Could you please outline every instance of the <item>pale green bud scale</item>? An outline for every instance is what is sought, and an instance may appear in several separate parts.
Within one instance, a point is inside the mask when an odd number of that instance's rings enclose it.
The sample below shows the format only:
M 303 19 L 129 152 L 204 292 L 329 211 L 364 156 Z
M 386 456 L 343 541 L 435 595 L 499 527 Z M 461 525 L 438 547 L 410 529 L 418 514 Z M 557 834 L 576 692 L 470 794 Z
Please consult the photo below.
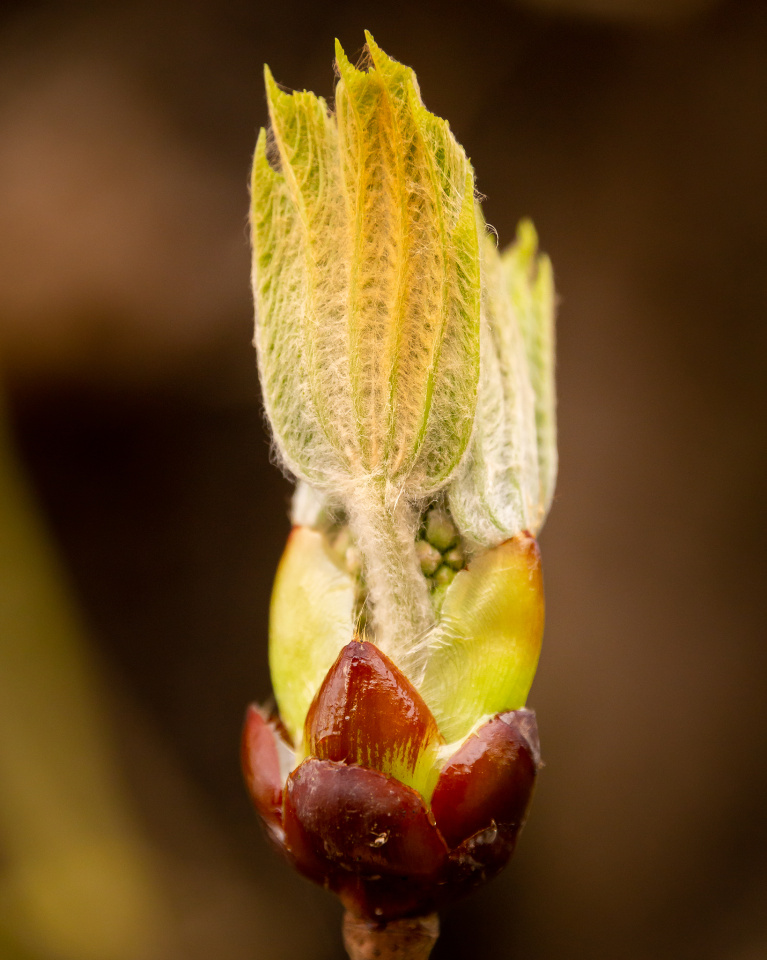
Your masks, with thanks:
M 281 717 L 296 747 L 300 747 L 306 713 L 321 683 L 342 648 L 354 634 L 355 580 L 334 562 L 326 547 L 325 537 L 320 532 L 297 526 L 292 532 L 275 578 L 270 610 L 269 660 L 273 689 Z
M 544 624 L 543 592 L 539 555 L 534 539 L 521 535 L 476 557 L 466 570 L 457 573 L 444 594 L 439 618 L 429 638 L 424 673 L 418 689 L 432 712 L 447 743 L 463 740 L 481 719 L 498 712 L 523 707 L 535 673 L 539 656 Z

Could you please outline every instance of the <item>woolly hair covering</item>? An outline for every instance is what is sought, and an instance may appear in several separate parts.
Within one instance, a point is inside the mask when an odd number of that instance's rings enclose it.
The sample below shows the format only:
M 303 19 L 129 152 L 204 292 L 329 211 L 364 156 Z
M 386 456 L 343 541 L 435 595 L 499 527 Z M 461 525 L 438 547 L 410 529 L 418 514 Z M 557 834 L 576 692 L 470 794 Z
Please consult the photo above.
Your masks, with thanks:
M 487 231 L 474 194 L 474 171 L 447 123 L 424 108 L 414 71 L 389 58 L 367 33 L 366 70 L 353 67 L 337 43 L 335 111 L 311 92 L 283 93 L 265 68 L 270 129 L 259 134 L 252 176 L 253 283 L 257 316 L 255 340 L 265 405 L 280 460 L 299 482 L 295 509 L 303 522 L 319 516 L 325 501 L 344 511 L 359 547 L 380 647 L 387 653 L 433 626 L 433 610 L 413 545 L 423 505 L 441 491 L 471 552 L 498 545 L 523 530 L 538 532 L 550 505 L 556 472 L 553 370 L 553 285 L 550 263 L 538 254 L 533 225 L 521 223 L 517 243 L 501 256 Z
M 414 72 L 386 56 L 368 35 L 369 71 L 353 68 L 339 46 L 335 114 L 314 93 L 281 93 L 267 69 L 266 77 L 271 124 L 278 169 L 269 164 L 266 133 L 259 136 L 253 172 L 254 285 L 258 319 L 256 339 L 267 410 L 281 457 L 295 476 L 333 490 L 364 484 L 365 480 L 387 481 L 410 500 L 426 496 L 445 484 L 464 452 L 472 430 L 479 373 L 480 275 L 471 165 L 446 124 L 423 107 Z

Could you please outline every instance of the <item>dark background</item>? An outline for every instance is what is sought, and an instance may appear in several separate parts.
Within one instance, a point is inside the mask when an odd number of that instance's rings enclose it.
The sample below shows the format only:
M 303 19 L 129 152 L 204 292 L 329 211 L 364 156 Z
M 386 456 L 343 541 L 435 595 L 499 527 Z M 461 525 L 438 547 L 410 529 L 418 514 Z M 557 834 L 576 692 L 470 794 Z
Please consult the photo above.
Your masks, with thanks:
M 754 960 L 767 956 L 767 631 L 764 625 L 767 331 L 767 5 L 757 0 L 564 0 L 401 4 L 235 0 L 97 3 L 62 1 L 4 5 L 0 46 L 0 359 L 18 449 L 71 581 L 100 667 L 108 725 L 135 817 L 160 864 L 171 918 L 161 960 L 329 960 L 341 957 L 338 908 L 330 897 L 296 876 L 267 848 L 240 782 L 237 738 L 246 703 L 267 698 L 266 638 L 269 585 L 287 533 L 288 484 L 271 464 L 254 363 L 246 217 L 249 165 L 258 127 L 266 121 L 262 64 L 287 86 L 332 95 L 334 36 L 356 60 L 366 26 L 388 53 L 416 69 L 426 106 L 447 119 L 474 163 L 487 219 L 508 243 L 521 216 L 531 216 L 553 261 L 559 294 L 560 474 L 557 497 L 542 540 L 549 608 L 544 651 L 530 702 L 538 711 L 546 765 L 515 861 L 500 880 L 449 912 L 434 958 Z

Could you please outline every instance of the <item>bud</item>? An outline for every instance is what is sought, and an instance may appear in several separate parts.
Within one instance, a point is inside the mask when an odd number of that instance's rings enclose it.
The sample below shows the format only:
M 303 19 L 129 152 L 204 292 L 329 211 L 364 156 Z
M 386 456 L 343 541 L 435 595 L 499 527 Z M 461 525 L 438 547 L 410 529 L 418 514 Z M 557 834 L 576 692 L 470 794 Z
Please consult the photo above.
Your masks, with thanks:
M 526 815 L 540 759 L 534 713 L 523 709 L 499 714 L 482 724 L 449 755 L 439 759 L 434 747 L 444 742 L 425 704 L 403 675 L 373 645 L 353 640 L 341 653 L 307 722 L 309 746 L 317 750 L 292 770 L 284 783 L 278 770 L 279 734 L 255 707 L 248 711 L 243 739 L 244 771 L 254 801 L 272 839 L 302 874 L 336 892 L 352 914 L 385 923 L 412 915 L 426 915 L 495 875 L 507 863 Z M 339 685 L 346 690 L 335 702 L 328 697 Z M 421 727 L 425 739 L 416 739 Z
M 251 706 L 243 733 L 243 766 L 249 791 L 271 839 L 303 874 L 336 892 L 347 907 L 346 941 L 352 956 L 384 955 L 386 950 L 426 957 L 436 929 L 432 911 L 496 874 L 510 858 L 528 808 L 540 760 L 535 715 L 524 707 L 540 653 L 544 616 L 540 555 L 535 538 L 551 502 L 556 470 L 553 371 L 553 289 L 550 263 L 539 255 L 533 225 L 522 222 L 515 245 L 500 255 L 474 200 L 472 168 L 446 123 L 425 110 L 414 73 L 384 54 L 368 34 L 365 67 L 357 70 L 338 46 L 335 112 L 311 92 L 284 94 L 265 70 L 271 127 L 258 137 L 252 183 L 253 282 L 256 304 L 256 342 L 263 395 L 279 457 L 298 482 L 293 507 L 294 526 L 274 583 L 270 617 L 270 667 L 278 712 L 272 718 Z

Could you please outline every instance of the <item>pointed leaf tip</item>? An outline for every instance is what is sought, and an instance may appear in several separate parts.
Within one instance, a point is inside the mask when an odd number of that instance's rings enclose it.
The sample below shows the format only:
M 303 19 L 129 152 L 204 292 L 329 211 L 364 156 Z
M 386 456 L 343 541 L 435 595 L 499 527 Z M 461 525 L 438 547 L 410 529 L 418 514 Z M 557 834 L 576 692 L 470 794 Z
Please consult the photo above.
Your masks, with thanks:
M 284 120 L 292 115 L 296 108 L 296 97 L 294 97 L 294 91 L 282 89 L 281 85 L 276 81 L 269 67 L 265 63 L 264 72 L 264 78 L 270 118 L 273 128 L 277 125 L 277 120 Z
M 347 56 L 341 44 L 340 40 L 336 37 L 335 44 L 335 51 L 336 65 L 338 72 L 342 79 L 347 78 L 351 75 L 358 72 Z
M 264 76 L 264 80 L 267 96 L 267 100 L 270 101 L 273 92 L 280 92 L 278 86 L 271 70 L 268 64 L 264 64 L 263 70 Z
M 535 255 L 538 245 L 538 235 L 535 227 L 531 219 L 524 218 L 518 222 L 516 241 L 518 248 L 531 258 Z
M 270 119 L 273 126 L 275 122 L 275 116 L 277 112 L 277 106 L 283 97 L 287 96 L 279 87 L 268 65 L 264 64 L 264 79 L 266 92 L 266 96 Z
M 368 30 L 364 31 L 368 52 L 375 68 L 379 73 L 383 73 L 383 68 L 390 66 L 400 66 L 399 63 L 389 56 L 376 42 Z
M 259 129 L 254 156 L 257 158 L 262 158 L 271 168 L 271 164 L 269 161 L 269 132 L 266 126 Z
M 258 133 L 256 145 L 254 153 L 254 175 L 257 167 L 261 164 L 266 163 L 268 164 L 266 147 L 267 141 L 267 132 L 265 128 L 261 126 Z

